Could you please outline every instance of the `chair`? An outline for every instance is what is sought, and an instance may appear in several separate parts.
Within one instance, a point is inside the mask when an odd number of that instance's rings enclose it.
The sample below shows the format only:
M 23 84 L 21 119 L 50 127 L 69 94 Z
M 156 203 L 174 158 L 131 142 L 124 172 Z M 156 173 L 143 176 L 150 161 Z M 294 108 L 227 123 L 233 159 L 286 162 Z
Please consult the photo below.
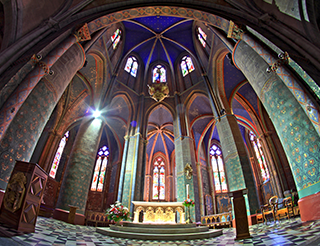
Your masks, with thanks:
M 277 208 L 278 202 L 278 198 L 277 196 L 273 196 L 269 199 L 269 203 L 262 206 L 261 205 L 261 209 L 263 214 L 264 221 L 267 223 L 269 217 L 273 218 L 274 222 L 276 220 Z

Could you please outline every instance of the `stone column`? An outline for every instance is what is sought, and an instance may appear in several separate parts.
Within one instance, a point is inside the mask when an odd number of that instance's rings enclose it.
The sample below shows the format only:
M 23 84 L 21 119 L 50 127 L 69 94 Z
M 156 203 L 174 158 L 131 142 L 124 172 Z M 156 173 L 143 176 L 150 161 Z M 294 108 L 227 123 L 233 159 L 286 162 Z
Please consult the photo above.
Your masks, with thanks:
M 216 203 L 215 194 L 214 179 L 211 163 L 207 166 L 207 168 L 209 176 L 210 187 L 212 199 L 213 212 L 214 214 L 218 212 L 217 211 L 216 207 L 217 207 Z
M 199 187 L 199 198 L 200 212 L 200 216 L 204 216 L 205 215 L 204 202 L 203 190 L 202 177 L 202 173 L 201 162 L 197 162 L 196 164 L 197 168 L 198 187 Z
M 254 179 L 249 158 L 247 154 L 243 139 L 240 131 L 236 117 L 233 115 L 225 115 L 218 119 L 216 125 L 220 137 L 224 160 L 225 164 L 225 169 L 230 193 L 231 192 L 248 188 L 248 199 L 250 210 L 250 215 L 255 214 L 256 209 L 259 207 L 257 195 L 255 187 Z
M 99 118 L 95 119 L 84 119 L 80 127 L 77 135 L 74 144 L 66 170 L 63 181 L 61 185 L 60 192 L 55 211 L 54 212 L 54 218 L 64 220 L 65 215 L 68 215 L 69 206 L 77 206 L 77 213 L 81 214 L 80 219 L 76 215 L 75 224 L 83 224 L 85 211 L 89 188 L 90 190 L 91 181 L 100 140 L 103 127 L 103 121 Z
M 143 126 L 144 99 L 144 95 L 141 95 L 140 98 L 137 113 L 135 117 L 137 123 L 136 127 L 132 127 L 131 134 L 132 134 L 126 142 L 122 164 L 121 171 L 118 200 L 121 201 L 124 206 L 128 207 L 132 214 L 134 207 L 132 203 L 135 199 L 140 200 L 142 199 L 142 194 L 140 194 L 140 190 L 142 190 L 144 179 L 141 174 L 142 172 L 143 160 L 145 160 L 143 156 L 145 145 L 144 141 L 140 133 Z
M 294 177 L 300 199 L 299 203 L 302 220 L 313 220 L 320 219 L 320 214 L 312 212 L 320 205 L 320 196 L 314 196 L 320 189 L 320 185 L 319 178 L 320 174 L 319 167 L 320 160 L 319 151 L 319 145 L 320 139 L 316 125 L 311 120 L 305 112 L 300 103 L 283 81 L 275 73 L 266 71 L 269 66 L 245 41 L 239 41 L 235 47 L 233 54 L 234 63 L 244 74 L 260 99 L 269 115 L 283 146 Z
M 54 74 L 44 76 L 24 101 L 24 102 L 17 102 L 19 105 L 19 109 L 15 108 L 15 117 L 10 120 L 10 124 L 6 126 L 6 131 L 4 132 L 0 141 L 0 165 L 2 169 L 0 173 L 0 189 L 5 189 L 15 163 L 15 160 L 19 160 L 28 162 L 31 157 L 38 140 L 47 122 L 62 94 L 76 73 L 83 65 L 85 59 L 85 55 L 80 44 L 77 43 L 71 46 L 55 63 L 52 67 Z
M 185 117 L 184 108 L 181 107 L 180 101 L 178 96 L 176 93 L 175 97 L 176 101 L 176 114 L 174 122 L 174 129 L 175 141 L 174 140 L 175 147 L 175 153 L 177 176 L 177 202 L 183 202 L 187 198 L 186 189 L 186 185 L 189 185 L 189 198 L 195 201 L 196 206 L 191 208 L 191 218 L 194 222 L 195 220 L 200 221 L 200 217 L 195 219 L 195 209 L 197 209 L 200 215 L 200 208 L 198 190 L 198 181 L 194 178 L 197 171 L 195 163 L 195 155 L 194 144 L 193 139 L 185 135 L 187 131 L 187 126 L 185 122 Z M 187 179 L 185 172 L 185 168 L 187 164 L 190 164 L 193 170 L 193 173 L 191 179 Z

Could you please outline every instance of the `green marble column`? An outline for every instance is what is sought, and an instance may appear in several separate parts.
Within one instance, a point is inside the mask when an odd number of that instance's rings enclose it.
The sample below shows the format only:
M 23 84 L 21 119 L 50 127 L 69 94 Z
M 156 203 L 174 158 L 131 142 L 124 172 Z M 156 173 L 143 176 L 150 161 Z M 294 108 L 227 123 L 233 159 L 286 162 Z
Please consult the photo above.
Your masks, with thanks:
M 233 115 L 225 115 L 218 119 L 216 125 L 220 137 L 224 160 L 229 190 L 231 192 L 243 189 L 248 189 L 248 200 L 249 204 L 250 214 L 254 214 L 259 205 L 258 200 L 257 193 L 255 187 L 254 179 L 251 167 L 250 160 L 247 154 L 243 139 L 238 125 L 236 117 Z
M 87 201 L 88 193 L 91 185 L 91 181 L 94 167 L 103 127 L 103 123 L 102 119 L 97 118 L 95 119 L 84 119 L 77 134 L 64 177 L 63 181 L 61 185 L 60 192 L 56 208 L 68 211 L 69 209 L 69 205 L 78 207 L 77 213 L 84 215 Z
M 320 189 L 319 146 L 320 138 L 316 128 L 295 96 L 277 74 L 271 72 L 269 73 L 265 71 L 269 66 L 245 41 L 239 41 L 235 47 L 233 55 L 235 65 L 240 69 L 246 77 L 260 99 L 269 115 L 271 120 L 274 125 L 284 149 L 295 180 L 300 199 L 307 196 L 317 193 Z

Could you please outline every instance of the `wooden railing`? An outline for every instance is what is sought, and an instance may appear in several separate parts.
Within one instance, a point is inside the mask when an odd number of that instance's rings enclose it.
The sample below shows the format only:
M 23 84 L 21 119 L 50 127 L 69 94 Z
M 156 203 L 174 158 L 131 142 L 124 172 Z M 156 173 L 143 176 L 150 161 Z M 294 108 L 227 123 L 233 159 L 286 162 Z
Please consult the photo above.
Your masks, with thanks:
M 226 226 L 231 227 L 232 223 L 232 213 L 230 212 L 224 212 L 226 213 L 215 214 L 203 216 L 201 216 L 201 225 L 203 226 L 207 226 L 211 228 L 223 227 Z
M 106 227 L 110 225 L 108 224 L 113 224 L 113 222 L 109 221 L 106 214 L 102 212 L 88 211 L 86 211 L 86 225 L 92 225 L 96 227 L 98 226 L 101 227 Z

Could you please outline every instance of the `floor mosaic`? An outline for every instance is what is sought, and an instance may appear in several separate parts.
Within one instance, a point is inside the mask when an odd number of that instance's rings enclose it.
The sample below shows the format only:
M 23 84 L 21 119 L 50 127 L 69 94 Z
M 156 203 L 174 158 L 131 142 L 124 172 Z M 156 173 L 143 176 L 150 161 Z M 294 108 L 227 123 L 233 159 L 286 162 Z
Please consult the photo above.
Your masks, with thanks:
M 73 225 L 50 218 L 38 217 L 35 233 L 22 234 L 0 223 L 0 245 L 6 245 L 10 246 L 23 245 L 41 246 L 52 245 L 105 245 L 138 246 L 161 246 L 165 245 L 178 246 L 201 245 L 215 245 L 219 246 L 236 245 L 255 245 L 259 246 L 284 245 L 320 245 L 320 221 L 308 222 L 302 223 L 300 218 L 293 218 L 279 222 L 270 222 L 266 225 L 262 224 L 251 226 L 250 229 L 251 238 L 237 241 L 234 239 L 236 234 L 235 229 L 231 228 L 227 228 L 223 229 L 223 235 L 218 237 L 204 240 L 174 241 L 148 241 L 116 238 L 105 236 L 95 232 L 95 227 L 81 226 Z

